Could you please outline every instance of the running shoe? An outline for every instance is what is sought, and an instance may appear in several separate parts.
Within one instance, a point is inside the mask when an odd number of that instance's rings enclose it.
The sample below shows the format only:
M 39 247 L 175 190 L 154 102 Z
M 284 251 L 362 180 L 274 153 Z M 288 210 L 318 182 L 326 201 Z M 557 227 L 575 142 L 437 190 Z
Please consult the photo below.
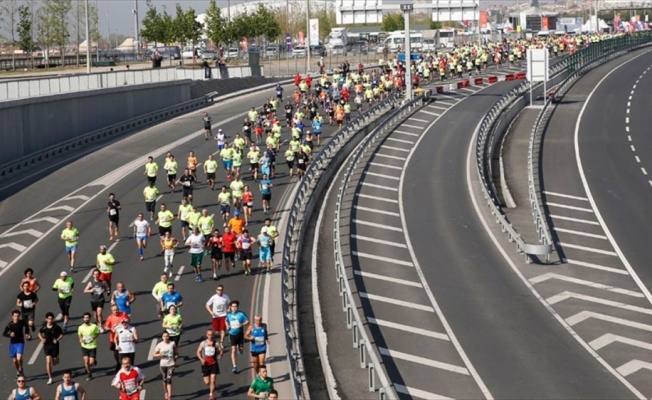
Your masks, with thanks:
M 64 323 L 63 326 L 63 332 L 67 332 L 67 324 Z
M 233 366 L 231 371 L 233 372 L 231 373 L 235 373 L 233 374 L 237 373 L 237 366 Z
M 49 378 L 47 382 L 47 385 L 51 385 L 53 382 L 52 378 Z

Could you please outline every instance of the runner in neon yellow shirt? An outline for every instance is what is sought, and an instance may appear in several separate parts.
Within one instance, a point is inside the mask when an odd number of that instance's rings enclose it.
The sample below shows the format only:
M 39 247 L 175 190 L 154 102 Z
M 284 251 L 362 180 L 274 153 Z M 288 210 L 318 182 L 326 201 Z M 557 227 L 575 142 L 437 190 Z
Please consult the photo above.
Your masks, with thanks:
M 74 271 L 75 258 L 78 246 L 79 230 L 73 226 L 73 222 L 70 220 L 66 222 L 66 228 L 62 231 L 61 235 L 61 239 L 65 241 L 65 250 L 69 257 L 70 267 L 70 271 Z
M 216 172 L 218 168 L 218 164 L 216 160 L 214 160 L 213 155 L 209 153 L 208 159 L 204 163 L 204 171 L 206 174 L 207 182 L 210 186 L 211 190 L 214 190 Z

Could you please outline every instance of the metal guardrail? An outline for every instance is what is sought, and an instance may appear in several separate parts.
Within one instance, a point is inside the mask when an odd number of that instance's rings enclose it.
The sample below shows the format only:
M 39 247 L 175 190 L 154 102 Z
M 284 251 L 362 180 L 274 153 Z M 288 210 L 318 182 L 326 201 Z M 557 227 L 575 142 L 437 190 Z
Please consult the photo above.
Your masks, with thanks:
M 366 151 L 374 144 L 381 134 L 387 133 L 390 128 L 423 105 L 425 97 L 419 96 L 392 113 L 381 123 L 357 147 L 352 155 L 350 164 L 344 175 L 343 181 L 339 189 L 336 206 L 333 238 L 334 242 L 334 255 L 337 281 L 340 295 L 342 299 L 342 307 L 346 315 L 347 328 L 352 330 L 353 347 L 359 349 L 360 368 L 368 369 L 368 388 L 370 392 L 378 391 L 380 399 L 397 399 L 398 396 L 383 367 L 379 357 L 365 329 L 365 319 L 360 314 L 356 306 L 345 268 L 340 239 L 340 222 L 341 210 L 347 188 L 354 172 Z
M 296 269 L 307 224 L 303 220 L 312 213 L 320 196 L 313 194 L 324 190 L 327 179 L 320 179 L 332 172 L 328 167 L 342 149 L 353 137 L 362 128 L 371 121 L 371 117 L 379 114 L 388 112 L 399 100 L 398 95 L 394 95 L 369 109 L 342 128 L 314 157 L 298 186 L 296 194 L 290 208 L 288 221 L 286 226 L 282 254 L 282 310 L 284 318 L 285 338 L 287 354 L 291 370 L 290 376 L 295 392 L 295 399 L 309 399 L 306 385 L 299 334 L 298 319 L 298 313 L 295 300 L 297 284 L 297 278 Z M 321 190 L 317 187 L 321 182 L 322 186 Z
M 553 100 L 570 87 L 568 86 L 587 71 L 609 60 L 634 49 L 650 44 L 652 37 L 649 33 L 635 37 L 628 36 L 607 40 L 583 49 L 567 59 L 567 64 L 572 70 L 568 76 L 558 84 L 547 99 L 535 122 L 530 136 L 528 152 L 528 183 L 529 199 L 534 223 L 540 243 L 551 246 L 551 250 L 555 248 L 545 214 L 543 210 L 539 177 L 539 172 L 535 173 L 535 165 L 540 165 L 541 159 L 541 144 L 544 131 L 543 123 L 552 108 Z M 579 59 L 574 61 L 573 56 Z M 549 261 L 549 254 L 546 259 Z

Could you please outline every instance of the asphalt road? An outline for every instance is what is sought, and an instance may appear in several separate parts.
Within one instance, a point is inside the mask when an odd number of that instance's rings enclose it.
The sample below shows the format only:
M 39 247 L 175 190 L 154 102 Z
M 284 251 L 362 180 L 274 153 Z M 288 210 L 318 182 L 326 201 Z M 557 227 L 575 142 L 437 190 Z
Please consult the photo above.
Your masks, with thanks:
M 428 285 L 472 364 L 494 398 L 614 398 L 632 396 L 601 368 L 550 315 L 510 269 L 484 230 L 474 211 L 466 180 L 467 162 L 466 155 L 477 123 L 485 112 L 513 83 L 500 83 L 462 101 L 439 119 L 428 131 L 416 148 L 405 172 L 402 211 L 415 256 L 422 269 L 424 281 Z
M 32 267 L 43 288 L 37 308 L 37 320 L 41 321 L 46 311 L 58 312 L 55 293 L 49 290 L 60 271 L 67 270 L 68 263 L 59 235 L 70 212 L 74 212 L 72 219 L 81 232 L 76 273 L 72 275 L 76 283 L 76 293 L 73 299 L 71 326 L 62 343 L 61 364 L 55 368 L 55 381 L 60 379 L 61 370 L 72 368 L 77 382 L 81 382 L 93 398 L 117 397 L 117 391 L 109 386 L 113 373 L 113 358 L 108 349 L 108 335 L 102 335 L 99 340 L 98 362 L 92 382 L 84 382 L 82 358 L 75 332 L 83 312 L 90 311 L 88 295 L 82 293 L 86 278 L 94 264 L 99 244 L 109 245 L 118 263 L 114 269 L 113 282 L 124 281 L 127 288 L 136 294 L 137 299 L 133 306 L 133 320 L 142 340 L 137 346 L 136 364 L 143 369 L 148 378 L 146 398 L 163 399 L 157 361 L 148 357 L 153 340 L 159 337 L 162 329 L 154 309 L 154 301 L 150 293 L 164 267 L 157 235 L 151 238 L 144 263 L 139 261 L 135 241 L 128 226 L 138 212 L 145 212 L 142 195 L 146 182 L 143 172 L 147 156 L 152 153 L 161 168 L 168 145 L 182 165 L 189 150 L 194 150 L 202 163 L 217 148 L 213 141 L 205 142 L 200 131 L 202 110 L 140 132 L 68 164 L 42 179 L 28 185 L 33 178 L 11 182 L 13 192 L 0 203 L 1 234 L 0 259 L 8 263 L 1 270 L 0 290 L 4 293 L 0 311 L 5 324 L 15 304 L 19 281 L 25 268 Z M 182 276 L 174 278 L 177 289 L 186 299 L 182 312 L 185 327 L 181 342 L 179 366 L 175 373 L 175 398 L 192 398 L 207 397 L 208 391 L 202 383 L 195 355 L 196 348 L 210 322 L 210 317 L 204 308 L 204 302 L 214 293 L 216 282 L 196 283 L 188 265 L 189 256 L 183 248 L 176 256 L 175 270 L 185 265 Z M 266 280 L 279 278 L 273 275 L 244 276 L 238 266 L 236 276 L 220 280 L 230 298 L 241 300 L 241 308 L 252 319 L 254 314 L 264 311 L 263 292 L 278 297 L 278 289 L 265 287 Z M 233 99 L 206 109 L 213 117 L 214 129 L 221 128 L 231 136 L 240 131 L 243 113 L 274 95 L 273 88 L 262 92 Z M 243 398 L 254 374 L 248 363 L 248 348 L 238 362 L 240 373 L 231 375 L 228 351 L 220 365 L 223 373 L 218 377 L 217 396 L 221 398 Z M 43 354 L 34 355 L 38 342 L 32 341 L 26 345 L 25 369 L 30 385 L 37 387 L 44 399 L 53 398 L 55 386 L 47 386 Z M 120 240 L 113 243 L 108 242 L 106 204 L 109 191 L 122 203 Z M 195 205 L 216 214 L 216 226 L 221 228 L 216 198 L 217 192 L 211 192 L 203 182 L 195 191 Z M 272 205 L 276 209 L 290 191 L 291 186 L 286 167 L 281 162 L 274 183 Z M 175 214 L 181 197 L 180 193 L 171 194 L 165 187 L 163 174 L 159 174 L 158 186 L 163 195 L 158 204 L 165 203 Z M 0 372 L 0 385 L 5 396 L 14 384 L 14 370 L 6 357 Z M 248 228 L 258 235 L 263 218 L 260 195 L 256 185 L 252 188 L 255 198 L 254 220 Z M 8 339 L 0 340 L 0 352 L 7 353 Z M 275 321 L 280 321 L 280 310 L 269 310 Z M 269 338 L 273 341 L 284 340 L 282 334 L 275 333 Z M 173 224 L 173 236 L 180 237 L 179 224 Z M 330 136 L 335 129 L 325 126 L 325 136 Z M 278 382 L 288 381 L 288 375 L 276 376 Z M 285 362 L 280 357 L 268 361 L 272 364 Z M 225 183 L 224 174 L 220 169 L 219 184 Z M 34 222 L 16 227 L 15 225 L 28 220 Z M 249 173 L 244 173 L 247 183 L 251 184 Z M 204 259 L 204 270 L 211 262 Z

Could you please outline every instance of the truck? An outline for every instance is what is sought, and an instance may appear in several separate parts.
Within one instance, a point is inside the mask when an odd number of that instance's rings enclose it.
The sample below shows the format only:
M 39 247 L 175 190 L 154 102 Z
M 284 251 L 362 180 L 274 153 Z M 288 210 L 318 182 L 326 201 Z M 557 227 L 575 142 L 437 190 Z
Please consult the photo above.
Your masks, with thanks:
M 348 33 L 347 28 L 343 27 L 337 28 L 332 28 L 329 37 L 329 45 L 332 49 L 333 46 L 340 45 L 346 47 L 348 44 Z

